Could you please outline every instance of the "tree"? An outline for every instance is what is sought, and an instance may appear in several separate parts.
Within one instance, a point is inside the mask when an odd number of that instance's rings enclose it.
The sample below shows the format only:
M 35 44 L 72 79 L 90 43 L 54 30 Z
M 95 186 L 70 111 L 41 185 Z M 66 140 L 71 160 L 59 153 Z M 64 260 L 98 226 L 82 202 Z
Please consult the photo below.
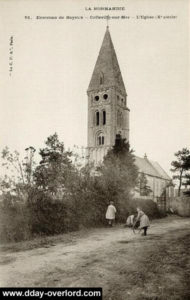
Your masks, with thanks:
M 149 185 L 148 187 L 148 181 L 146 175 L 143 173 L 141 173 L 139 177 L 139 181 L 140 195 L 143 196 L 148 196 L 152 191 L 150 187 Z
M 21 200 L 26 200 L 27 195 L 30 188 L 33 184 L 33 175 L 35 167 L 35 159 L 34 161 L 35 148 L 31 146 L 25 149 L 26 153 L 25 159 L 21 159 L 20 153 L 17 151 L 11 152 L 8 147 L 5 147 L 2 152 L 2 157 L 3 161 L 2 165 L 5 169 L 5 175 L 1 178 L 0 183 L 0 189 L 4 194 L 8 193 L 13 194 L 13 193 Z
M 135 159 L 133 154 L 133 150 L 130 150 L 130 146 L 128 142 L 127 142 L 118 135 L 116 138 L 114 147 L 108 152 L 104 159 L 102 166 L 98 170 L 100 176 L 98 176 L 99 184 L 102 188 L 102 192 L 107 201 L 112 200 L 116 203 L 120 211 L 121 219 L 126 216 L 127 206 L 127 201 L 132 200 L 132 195 L 136 185 L 138 184 L 138 169 L 135 164 Z
M 55 133 L 47 138 L 45 143 L 46 147 L 40 150 L 39 155 L 40 153 L 41 159 L 40 163 L 37 167 L 34 174 L 35 182 L 37 186 L 41 191 L 48 192 L 52 195 L 56 195 L 60 192 L 64 191 L 68 182 L 69 182 L 69 178 L 72 172 L 74 172 L 74 168 L 71 161 L 71 157 L 72 153 L 68 151 L 65 151 L 64 143 L 59 141 L 57 133 Z
M 173 179 L 175 179 L 179 180 L 178 192 L 178 196 L 180 196 L 181 187 L 183 184 L 183 180 L 187 173 L 190 168 L 190 153 L 189 149 L 185 148 L 183 148 L 183 149 L 175 153 L 177 160 L 173 161 L 172 162 L 171 164 L 173 168 L 170 170 L 178 175 L 176 175 L 173 176 Z
M 25 162 L 23 164 L 26 176 L 26 180 L 28 185 L 32 185 L 34 181 L 32 180 L 34 179 L 33 177 L 34 171 L 36 164 L 34 160 L 34 155 L 36 151 L 36 149 L 34 147 L 30 146 L 25 149 L 26 153 Z

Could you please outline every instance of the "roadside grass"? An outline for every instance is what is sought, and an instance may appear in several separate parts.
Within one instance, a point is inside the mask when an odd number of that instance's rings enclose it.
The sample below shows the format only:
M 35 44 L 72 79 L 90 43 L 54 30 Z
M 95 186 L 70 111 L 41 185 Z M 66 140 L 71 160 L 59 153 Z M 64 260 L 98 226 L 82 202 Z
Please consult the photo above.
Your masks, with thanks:
M 18 242 L 9 242 L 0 244 L 0 253 L 6 252 L 10 253 L 15 252 L 26 251 L 35 249 L 40 248 L 48 248 L 54 246 L 55 246 L 61 243 L 68 244 L 73 244 L 80 240 L 82 238 L 87 238 L 91 236 L 91 234 L 105 229 L 104 227 L 88 228 L 84 228 L 84 227 L 77 231 L 74 231 L 62 234 L 58 234 L 53 236 L 38 236 L 30 240 Z M 112 230 L 117 230 L 122 225 L 118 225 Z
M 70 232 L 72 233 L 60 234 L 62 235 L 48 236 L 43 236 L 39 237 L 39 236 L 31 240 L 19 242 L 5 243 L 1 245 L 0 246 L 0 252 L 15 252 L 31 250 L 38 248 L 48 248 L 54 246 L 55 246 L 59 243 L 63 243 L 67 244 L 69 243 L 73 243 L 76 237 L 80 236 L 81 233 L 79 232 Z
M 1 247 L 2 253 L 0 259 L 0 264 L 5 270 L 9 270 L 4 280 L 8 285 L 11 281 L 16 286 L 24 283 L 27 287 L 29 281 L 32 286 L 57 287 L 69 286 L 78 287 L 103 287 L 103 300 L 190 300 L 189 286 L 190 270 L 189 252 L 190 246 L 190 240 L 189 219 L 174 216 L 153 221 L 147 237 L 135 234 L 129 229 L 121 225 L 111 228 L 83 229 L 79 231 L 50 237 L 39 237 L 30 241 L 21 242 L 3 245 Z M 45 248 L 41 250 L 25 253 L 19 253 L 18 258 L 13 252 L 31 250 L 36 248 Z M 28 265 L 27 272 L 23 273 L 22 264 L 23 260 Z M 17 268 L 14 272 L 13 264 L 17 259 Z M 61 246 L 53 249 L 44 249 L 61 244 Z M 15 274 L 20 274 L 20 279 L 15 281 Z M 31 261 L 36 263 L 37 268 L 33 267 Z M 64 248 L 64 244 L 69 247 Z
M 164 237 L 162 235 L 158 236 L 150 236 L 145 240 L 139 239 L 130 243 L 136 243 L 136 247 L 133 247 L 132 262 L 117 268 L 117 265 L 115 271 L 119 276 L 117 280 L 112 279 L 114 289 L 108 290 L 105 295 L 104 300 L 190 300 L 190 262 L 189 258 L 190 240 L 190 231 L 188 234 L 186 230 L 178 230 L 178 238 L 175 237 L 175 231 L 172 231 Z
M 52 236 L 38 236 L 30 240 L 18 242 L 13 242 L 1 243 L 0 246 L 0 252 L 6 252 L 4 251 L 13 252 L 25 251 L 43 247 L 49 248 L 47 247 L 55 246 L 55 244 L 62 243 L 72 243 L 81 238 L 86 237 L 91 235 L 91 233 L 100 230 L 100 231 L 105 228 L 103 227 L 91 228 L 84 228 L 84 227 L 80 230 L 66 233 Z M 155 223 L 168 223 L 168 219 L 173 220 L 183 219 L 181 217 L 174 215 L 172 216 L 166 217 L 161 219 L 157 219 L 152 222 Z M 123 224 L 117 224 L 115 229 L 117 230 L 118 228 L 123 226 Z

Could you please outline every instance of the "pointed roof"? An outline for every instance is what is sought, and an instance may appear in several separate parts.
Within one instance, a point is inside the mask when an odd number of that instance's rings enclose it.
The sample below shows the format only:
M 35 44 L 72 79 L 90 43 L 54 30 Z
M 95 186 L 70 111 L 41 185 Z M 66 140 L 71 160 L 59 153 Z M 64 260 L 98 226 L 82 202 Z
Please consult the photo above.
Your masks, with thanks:
M 146 156 L 146 158 L 142 158 L 135 156 L 135 163 L 136 165 L 139 169 L 139 171 L 151 176 L 156 177 L 158 177 L 166 180 L 171 181 L 171 179 L 168 175 L 158 163 L 148 159 Z
M 160 177 L 158 173 L 154 168 L 150 162 L 147 158 L 143 158 L 135 156 L 135 163 L 136 165 L 139 169 L 139 171 L 151 176 L 156 177 Z
M 88 89 L 88 91 L 97 90 L 101 88 L 105 88 L 113 86 L 117 87 L 123 92 L 126 94 L 126 92 L 124 84 L 119 66 L 117 58 L 113 44 L 111 38 L 109 30 L 109 27 L 107 26 L 106 32 L 104 37 L 100 51 L 95 66 L 91 79 Z M 102 84 L 100 81 L 101 76 L 102 78 Z
M 171 180 L 171 179 L 165 171 L 159 164 L 158 162 L 150 161 L 153 166 L 160 175 L 162 178 L 169 180 Z

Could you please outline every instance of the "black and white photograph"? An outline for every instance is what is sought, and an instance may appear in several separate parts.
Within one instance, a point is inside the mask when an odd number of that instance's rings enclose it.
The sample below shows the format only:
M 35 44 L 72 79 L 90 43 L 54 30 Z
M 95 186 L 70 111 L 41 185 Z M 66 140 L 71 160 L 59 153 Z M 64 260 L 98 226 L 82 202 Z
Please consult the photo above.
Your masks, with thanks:
M 141 300 L 186 300 L 190 299 L 190 133 L 190 98 L 189 91 L 190 51 L 189 0 L 5 0 L 0 0 L 0 287 L 2 298 L 69 299 Z

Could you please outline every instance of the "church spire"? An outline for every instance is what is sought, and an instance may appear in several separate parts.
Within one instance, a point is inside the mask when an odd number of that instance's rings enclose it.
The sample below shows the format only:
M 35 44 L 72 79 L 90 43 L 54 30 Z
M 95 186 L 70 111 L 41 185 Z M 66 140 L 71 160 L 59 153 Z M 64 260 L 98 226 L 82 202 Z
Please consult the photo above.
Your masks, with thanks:
M 109 26 L 107 26 L 103 41 L 100 50 L 91 79 L 88 89 L 88 93 L 90 91 L 97 90 L 101 88 L 115 87 L 122 91 L 125 95 L 127 93 L 126 92 L 124 84 L 119 66 L 117 58 L 109 30 Z

